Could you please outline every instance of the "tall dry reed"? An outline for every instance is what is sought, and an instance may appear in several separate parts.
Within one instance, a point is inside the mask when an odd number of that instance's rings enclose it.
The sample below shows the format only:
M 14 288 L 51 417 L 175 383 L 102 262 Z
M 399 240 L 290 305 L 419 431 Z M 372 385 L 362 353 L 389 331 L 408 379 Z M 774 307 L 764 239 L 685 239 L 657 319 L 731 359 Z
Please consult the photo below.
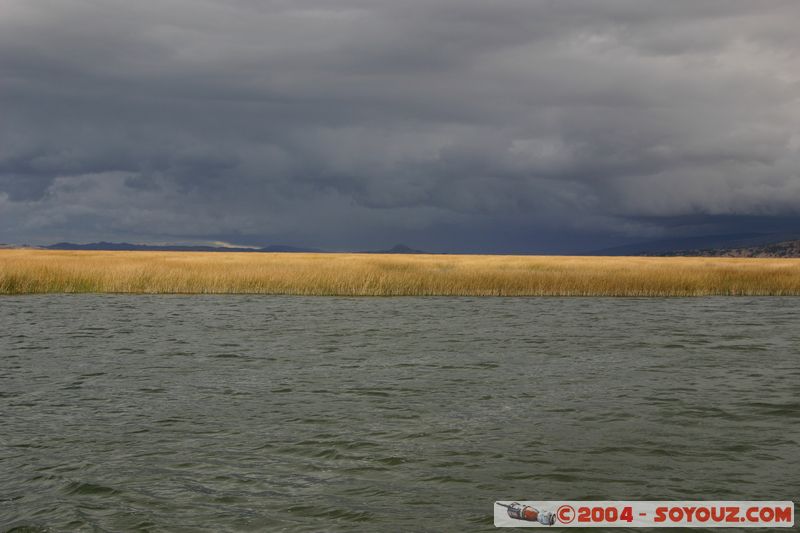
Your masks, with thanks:
M 800 295 L 800 260 L 784 259 L 518 256 L 242 253 L 53 251 L 30 249 L 0 249 L 0 294 L 69 293 L 190 293 L 326 295 L 359 296 L 684 296 L 726 295 Z

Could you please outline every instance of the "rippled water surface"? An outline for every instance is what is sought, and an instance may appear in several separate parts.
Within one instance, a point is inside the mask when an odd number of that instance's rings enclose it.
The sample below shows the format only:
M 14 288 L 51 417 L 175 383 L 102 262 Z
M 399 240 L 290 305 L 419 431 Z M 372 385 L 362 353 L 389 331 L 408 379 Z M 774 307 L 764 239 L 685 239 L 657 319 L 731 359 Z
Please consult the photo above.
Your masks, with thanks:
M 345 298 L 62 295 L 0 298 L 0 531 L 19 527 L 58 531 L 234 531 L 317 530 L 453 531 L 492 530 L 492 502 L 497 499 L 800 499 L 800 299 L 551 299 Z

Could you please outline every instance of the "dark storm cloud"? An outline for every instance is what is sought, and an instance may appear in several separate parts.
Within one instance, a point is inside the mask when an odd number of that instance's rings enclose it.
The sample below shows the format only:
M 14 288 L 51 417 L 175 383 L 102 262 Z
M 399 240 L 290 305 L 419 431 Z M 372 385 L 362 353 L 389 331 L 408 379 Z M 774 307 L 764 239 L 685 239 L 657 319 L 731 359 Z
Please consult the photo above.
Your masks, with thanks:
M 800 14 L 796 1 L 607 1 L 464 0 L 188 1 L 0 0 L 0 241 L 127 239 L 169 240 L 226 239 L 255 244 L 279 241 L 331 248 L 384 246 L 396 240 L 440 250 L 493 250 L 579 249 L 626 239 L 642 239 L 704 228 L 690 220 L 714 220 L 713 231 L 739 231 L 742 220 L 793 220 L 800 215 L 800 38 L 793 27 Z

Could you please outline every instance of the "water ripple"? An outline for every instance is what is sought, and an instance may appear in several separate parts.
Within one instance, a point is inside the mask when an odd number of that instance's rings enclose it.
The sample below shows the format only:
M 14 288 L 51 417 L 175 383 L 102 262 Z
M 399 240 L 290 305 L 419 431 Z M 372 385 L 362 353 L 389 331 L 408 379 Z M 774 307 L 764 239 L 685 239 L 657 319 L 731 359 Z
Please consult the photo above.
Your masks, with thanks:
M 7 531 L 320 531 L 354 530 L 429 531 L 493 530 L 491 502 L 498 498 L 539 499 L 800 499 L 800 473 L 795 464 L 799 444 L 800 300 L 751 298 L 646 299 L 312 298 L 229 296 L 54 295 L 0 298 L 0 510 L 0 530 Z

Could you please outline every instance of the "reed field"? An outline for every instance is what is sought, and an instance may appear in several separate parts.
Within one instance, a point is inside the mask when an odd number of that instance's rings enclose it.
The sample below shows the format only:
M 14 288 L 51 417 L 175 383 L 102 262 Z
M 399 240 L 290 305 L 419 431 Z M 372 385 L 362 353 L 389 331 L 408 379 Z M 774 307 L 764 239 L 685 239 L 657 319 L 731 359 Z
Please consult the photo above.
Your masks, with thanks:
M 800 295 L 800 259 L 672 257 L 496 256 L 472 255 L 407 255 L 296 253 L 57 251 L 30 249 L 0 249 L 0 294 L 81 293 L 250 294 L 368 296 L 693 296 L 720 295 Z

